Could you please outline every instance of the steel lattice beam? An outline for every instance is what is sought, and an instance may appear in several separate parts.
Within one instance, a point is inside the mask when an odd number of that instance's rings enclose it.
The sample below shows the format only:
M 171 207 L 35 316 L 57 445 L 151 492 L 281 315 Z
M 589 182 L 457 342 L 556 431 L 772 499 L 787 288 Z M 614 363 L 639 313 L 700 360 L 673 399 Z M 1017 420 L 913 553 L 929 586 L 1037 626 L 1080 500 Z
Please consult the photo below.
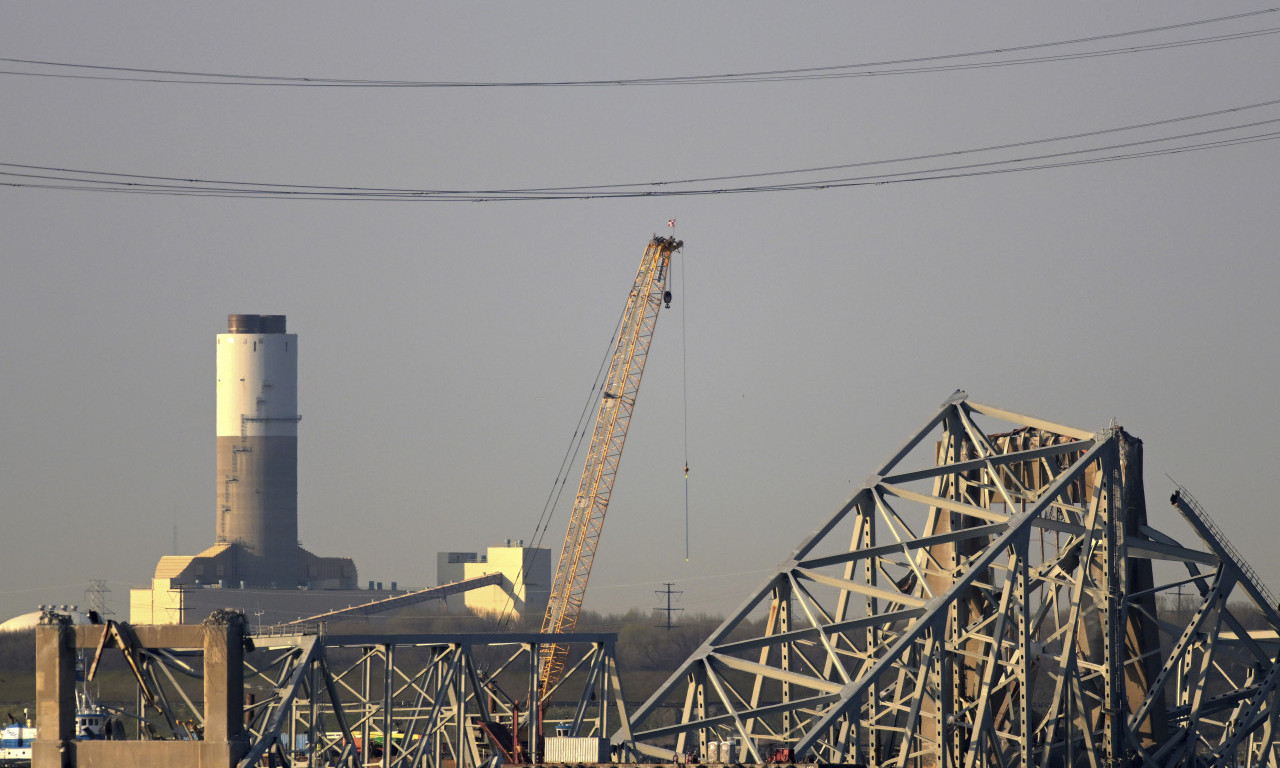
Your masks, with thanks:
M 628 754 L 628 713 L 614 656 L 614 635 L 517 633 L 445 635 L 380 634 L 370 635 L 257 635 L 253 642 L 274 654 L 272 663 L 246 679 L 273 680 L 274 695 L 251 713 L 252 747 L 239 768 L 263 765 L 263 756 L 305 733 L 307 764 L 353 766 L 477 768 L 511 762 L 539 762 L 540 739 L 529 738 L 529 730 L 562 723 L 568 735 L 603 737 L 621 722 L 622 755 Z M 537 700 L 542 655 L 554 644 L 582 652 L 562 677 L 556 704 L 562 711 L 556 716 L 549 701 L 541 703 L 540 715 L 531 719 L 528 702 Z M 524 690 L 503 691 L 496 682 L 513 679 L 524 679 Z M 515 739 L 504 745 L 502 735 L 515 733 Z M 579 695 L 566 698 L 570 682 Z
M 656 757 L 703 749 L 710 742 L 734 740 L 734 752 L 721 760 L 760 763 L 775 749 L 791 749 L 795 759 L 888 766 L 1137 766 L 1276 765 L 1273 745 L 1280 667 L 1274 652 L 1280 617 L 1267 589 L 1183 488 L 1172 500 L 1191 526 L 1182 541 L 1147 524 L 1141 443 L 1116 425 L 1095 434 L 977 403 L 958 392 L 787 559 L 636 713 L 630 727 L 642 750 Z M 1187 585 L 1199 595 L 1190 613 L 1170 599 Z M 684 702 L 679 724 L 660 724 L 654 714 Z M 1261 632 L 1245 630 L 1245 612 L 1269 626 Z
M 618 759 L 630 760 L 629 712 L 615 658 L 613 634 L 474 633 L 464 634 L 379 633 L 327 635 L 320 626 L 247 635 L 243 614 L 221 610 L 203 624 L 131 628 L 126 625 L 74 627 L 54 613 L 38 633 L 42 720 L 63 726 L 43 729 L 35 766 L 220 763 L 245 768 L 270 765 L 411 768 L 495 768 L 505 762 L 542 763 L 542 733 L 584 738 L 597 747 L 609 748 L 608 733 L 619 728 Z M 147 710 L 140 701 L 136 712 L 112 708 L 113 716 L 137 722 L 137 728 L 121 726 L 112 739 L 79 741 L 74 738 L 74 652 L 105 644 L 104 635 L 123 638 L 117 645 L 138 668 L 138 684 L 149 692 Z M 541 658 L 553 643 L 570 649 L 570 664 L 550 699 L 538 700 Z

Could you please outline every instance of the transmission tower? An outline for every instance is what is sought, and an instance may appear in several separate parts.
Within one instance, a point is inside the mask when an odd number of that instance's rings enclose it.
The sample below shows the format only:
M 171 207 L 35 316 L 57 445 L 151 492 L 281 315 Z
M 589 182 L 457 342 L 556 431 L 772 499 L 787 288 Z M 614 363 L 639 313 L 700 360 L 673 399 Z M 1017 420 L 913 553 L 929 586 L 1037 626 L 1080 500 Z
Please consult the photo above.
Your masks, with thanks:
M 675 627 L 671 622 L 673 613 L 683 611 L 683 608 L 676 608 L 672 607 L 672 597 L 675 595 L 682 595 L 683 591 L 672 591 L 673 583 L 664 583 L 665 590 L 656 590 L 654 594 L 666 597 L 666 607 L 658 607 L 653 610 L 666 613 L 666 621 L 664 625 L 657 625 L 669 630 Z
M 114 611 L 107 606 L 108 595 L 112 592 L 107 586 L 107 581 L 100 579 L 90 581 L 84 592 L 84 599 L 88 611 L 96 612 L 100 616 L 114 615 Z

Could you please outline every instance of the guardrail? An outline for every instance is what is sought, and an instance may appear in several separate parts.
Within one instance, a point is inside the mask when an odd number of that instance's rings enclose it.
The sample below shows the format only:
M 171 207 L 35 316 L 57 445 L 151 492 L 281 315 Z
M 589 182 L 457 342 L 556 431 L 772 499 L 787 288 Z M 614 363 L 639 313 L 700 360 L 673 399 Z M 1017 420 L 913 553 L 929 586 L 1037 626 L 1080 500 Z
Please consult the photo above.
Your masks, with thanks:
M 1273 608 L 1278 605 L 1275 595 L 1207 512 L 1187 489 L 1171 477 L 1168 478 L 1178 488 L 1173 498 L 1176 506 L 1178 499 L 1185 503 L 1185 509 L 1191 512 L 1200 523 L 1209 531 L 1242 574 Z

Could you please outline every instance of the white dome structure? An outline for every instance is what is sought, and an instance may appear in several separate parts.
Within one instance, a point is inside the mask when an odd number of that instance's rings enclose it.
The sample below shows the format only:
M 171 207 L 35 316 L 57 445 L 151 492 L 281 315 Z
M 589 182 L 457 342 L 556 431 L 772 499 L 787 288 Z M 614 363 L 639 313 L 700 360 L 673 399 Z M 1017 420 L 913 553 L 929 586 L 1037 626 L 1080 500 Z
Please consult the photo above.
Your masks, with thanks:
M 73 625 L 86 625 L 95 623 L 90 617 L 88 613 L 80 611 L 77 606 L 67 606 L 43 606 L 38 610 L 16 616 L 0 624 L 0 632 L 14 632 L 30 630 L 39 625 L 41 617 L 47 610 L 68 617 Z

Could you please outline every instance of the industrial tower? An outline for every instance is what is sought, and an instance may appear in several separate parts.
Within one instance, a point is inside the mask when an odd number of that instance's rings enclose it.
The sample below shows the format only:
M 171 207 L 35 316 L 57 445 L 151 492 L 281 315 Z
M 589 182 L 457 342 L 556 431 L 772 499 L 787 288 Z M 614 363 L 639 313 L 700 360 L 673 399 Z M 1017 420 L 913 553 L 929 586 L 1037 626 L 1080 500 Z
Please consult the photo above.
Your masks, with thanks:
M 216 497 L 215 544 L 195 556 L 163 556 L 157 565 L 151 589 L 131 591 L 131 619 L 136 623 L 167 623 L 204 618 L 211 603 L 220 606 L 249 600 L 242 590 L 289 590 L 293 593 L 254 596 L 254 604 L 279 605 L 278 617 L 312 614 L 333 608 L 319 595 L 304 595 L 297 590 L 356 590 L 357 571 L 351 558 L 317 556 L 301 547 L 298 538 L 297 399 L 298 336 L 287 332 L 285 315 L 230 314 L 227 331 L 216 336 Z M 209 589 L 237 589 L 241 594 L 202 594 Z
M 287 333 L 284 315 L 258 315 L 230 314 L 227 333 L 217 335 L 216 434 L 218 513 L 216 542 L 239 545 L 238 578 L 255 587 L 295 588 L 300 580 L 297 507 L 297 385 L 298 335 Z

